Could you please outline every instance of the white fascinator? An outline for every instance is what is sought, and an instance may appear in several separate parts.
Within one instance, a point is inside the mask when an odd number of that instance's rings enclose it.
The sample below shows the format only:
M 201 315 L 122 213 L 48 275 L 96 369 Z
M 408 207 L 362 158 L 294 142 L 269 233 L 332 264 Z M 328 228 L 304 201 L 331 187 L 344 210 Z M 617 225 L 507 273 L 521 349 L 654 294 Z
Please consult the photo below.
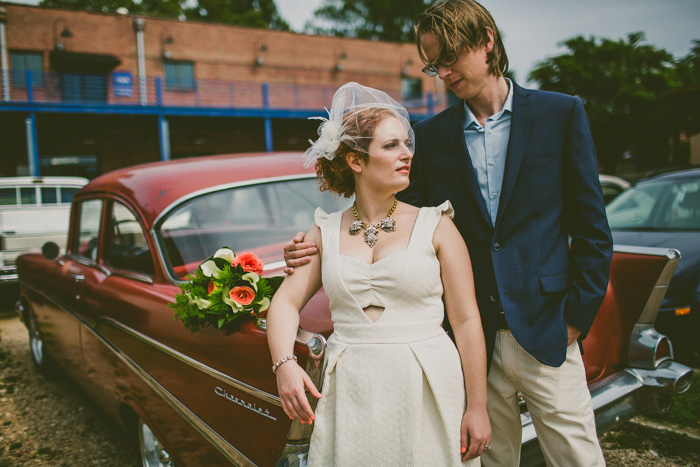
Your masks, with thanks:
M 329 160 L 333 160 L 342 141 L 353 149 L 367 153 L 367 140 L 371 140 L 372 136 L 360 135 L 359 126 L 357 118 L 363 111 L 376 108 L 385 109 L 391 111 L 397 119 L 403 123 L 410 140 L 410 150 L 414 152 L 414 133 L 411 127 L 408 111 L 400 104 L 386 93 L 354 82 L 349 82 L 338 89 L 334 95 L 330 111 L 326 109 L 329 118 L 319 117 L 309 117 L 322 121 L 318 130 L 319 138 L 315 141 L 309 140 L 311 146 L 304 154 L 304 167 L 308 168 L 314 164 L 318 158 L 324 157 Z

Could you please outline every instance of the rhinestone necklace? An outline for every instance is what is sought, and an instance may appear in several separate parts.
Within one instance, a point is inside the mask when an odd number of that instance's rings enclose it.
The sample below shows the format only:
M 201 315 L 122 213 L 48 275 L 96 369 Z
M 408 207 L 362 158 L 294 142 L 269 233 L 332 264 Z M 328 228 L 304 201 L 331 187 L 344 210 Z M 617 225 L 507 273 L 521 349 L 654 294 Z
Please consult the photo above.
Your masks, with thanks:
M 398 205 L 398 201 L 395 197 L 393 205 L 385 217 L 379 223 L 370 225 L 366 224 L 362 219 L 357 208 L 356 202 L 353 203 L 353 214 L 355 219 L 351 224 L 349 230 L 350 235 L 358 235 L 362 229 L 365 229 L 364 238 L 365 243 L 367 243 L 369 247 L 373 247 L 377 241 L 380 229 L 386 232 L 394 232 L 396 229 L 396 222 L 392 217 Z

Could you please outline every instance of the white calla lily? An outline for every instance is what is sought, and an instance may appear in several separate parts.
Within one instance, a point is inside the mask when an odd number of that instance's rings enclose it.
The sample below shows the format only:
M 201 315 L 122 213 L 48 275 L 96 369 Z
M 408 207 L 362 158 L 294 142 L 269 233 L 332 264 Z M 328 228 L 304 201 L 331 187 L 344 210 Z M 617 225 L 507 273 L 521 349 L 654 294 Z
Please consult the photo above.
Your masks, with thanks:
M 269 298 L 265 297 L 257 303 L 261 304 L 260 305 L 260 309 L 259 312 L 263 312 L 267 310 L 269 308 L 270 304 L 271 303 Z
M 250 272 L 242 275 L 241 278 L 247 281 L 251 284 L 253 289 L 257 292 L 257 282 L 259 281 L 260 277 L 258 274 Z
M 221 258 L 225 260 L 229 263 L 232 263 L 235 257 L 234 253 L 231 249 L 227 248 L 222 248 L 218 250 L 217 251 L 213 257 L 216 258 Z
M 218 275 L 221 271 L 216 265 L 213 260 L 206 261 L 200 266 L 203 274 L 207 277 L 218 277 Z
M 209 308 L 210 304 L 212 303 L 208 300 L 197 297 L 193 297 L 189 294 L 188 297 L 189 302 L 194 304 L 201 310 Z

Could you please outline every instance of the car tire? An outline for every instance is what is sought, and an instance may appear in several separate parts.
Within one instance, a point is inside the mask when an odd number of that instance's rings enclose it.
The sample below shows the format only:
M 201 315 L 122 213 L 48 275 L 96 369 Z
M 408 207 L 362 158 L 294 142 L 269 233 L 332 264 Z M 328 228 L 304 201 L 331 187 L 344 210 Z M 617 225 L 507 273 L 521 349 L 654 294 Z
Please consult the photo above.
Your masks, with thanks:
M 29 345 L 32 359 L 39 373 L 46 377 L 53 376 L 57 370 L 57 366 L 46 350 L 42 334 L 37 321 L 33 313 L 30 310 L 27 314 L 27 326 L 29 337 Z
M 170 456 L 146 422 L 145 422 L 139 416 L 137 428 L 137 433 L 141 460 L 143 467 L 173 467 L 174 463 L 171 461 Z

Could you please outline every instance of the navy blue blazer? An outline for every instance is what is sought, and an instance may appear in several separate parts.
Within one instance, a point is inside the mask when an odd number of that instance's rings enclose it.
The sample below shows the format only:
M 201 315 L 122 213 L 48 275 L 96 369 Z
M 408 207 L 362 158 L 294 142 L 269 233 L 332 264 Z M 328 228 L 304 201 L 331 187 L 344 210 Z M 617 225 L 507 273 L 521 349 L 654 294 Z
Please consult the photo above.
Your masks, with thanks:
M 560 366 L 566 358 L 567 322 L 580 330 L 584 338 L 588 332 L 606 292 L 612 251 L 612 239 L 605 212 L 602 192 L 598 177 L 597 160 L 589 123 L 580 99 L 563 94 L 525 89 L 514 83 L 513 113 L 503 183 L 495 227 L 491 223 L 466 146 L 463 125 L 465 118 L 463 101 L 415 125 L 416 149 L 410 174 L 411 182 L 408 188 L 398 195 L 401 200 L 417 206 L 434 206 L 450 199 L 455 210 L 454 221 L 468 246 L 473 268 L 477 298 L 485 334 L 489 365 L 495 344 L 497 313 L 502 309 L 514 337 L 522 347 L 541 362 L 551 366 Z

